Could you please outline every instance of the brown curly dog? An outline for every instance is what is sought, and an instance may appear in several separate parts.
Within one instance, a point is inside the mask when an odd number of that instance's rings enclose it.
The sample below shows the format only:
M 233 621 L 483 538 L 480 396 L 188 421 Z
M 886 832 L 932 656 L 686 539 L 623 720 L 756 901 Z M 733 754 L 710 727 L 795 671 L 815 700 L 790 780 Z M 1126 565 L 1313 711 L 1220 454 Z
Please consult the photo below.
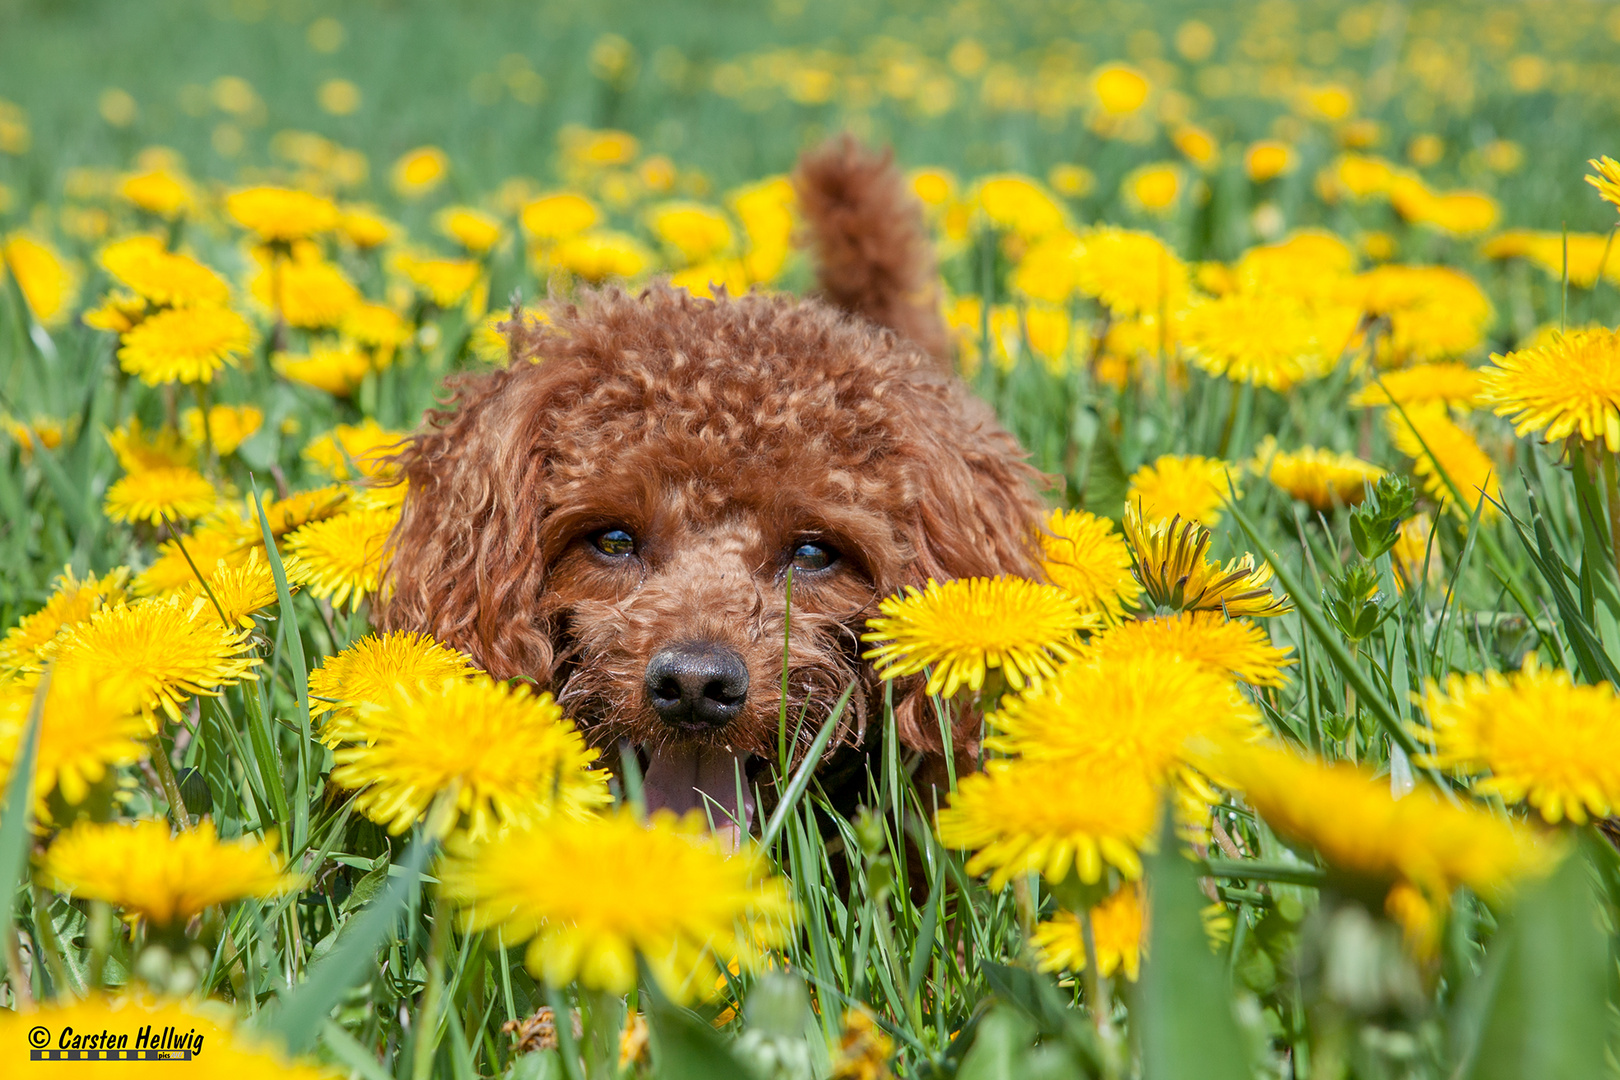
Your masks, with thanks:
M 815 252 L 824 299 L 755 294 L 706 300 L 657 284 L 636 295 L 609 288 L 551 308 L 549 324 L 509 325 L 519 358 L 507 368 L 457 379 L 448 408 L 431 413 L 401 459 L 410 490 L 391 547 L 390 587 L 377 615 L 380 627 L 428 631 L 500 678 L 527 676 L 550 689 L 598 746 L 628 743 L 641 751 L 648 805 L 683 810 L 712 800 L 713 821 L 748 826 L 752 782 L 776 755 L 789 569 L 792 573 L 786 716 L 801 729 L 800 756 L 849 684 L 857 684 L 832 746 L 858 751 L 874 744 L 886 690 L 862 655 L 860 636 L 882 597 L 929 579 L 1031 573 L 1042 506 L 1020 447 L 951 373 L 920 210 L 896 167 L 843 138 L 802 160 L 794 179 Z M 943 733 L 917 679 L 893 689 L 898 734 L 908 748 L 937 756 Z M 954 744 L 972 753 L 976 734 L 964 719 Z

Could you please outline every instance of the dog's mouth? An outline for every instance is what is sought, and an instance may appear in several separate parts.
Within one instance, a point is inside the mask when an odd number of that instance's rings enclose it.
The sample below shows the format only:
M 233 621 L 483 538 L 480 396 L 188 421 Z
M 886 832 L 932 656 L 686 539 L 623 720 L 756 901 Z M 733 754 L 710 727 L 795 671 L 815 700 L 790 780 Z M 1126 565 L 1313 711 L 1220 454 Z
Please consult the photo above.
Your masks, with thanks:
M 752 755 L 720 746 L 679 738 L 643 748 L 646 759 L 643 778 L 643 795 L 648 811 L 664 809 L 681 815 L 695 809 L 707 816 L 715 834 L 726 840 L 735 851 L 751 826 L 756 803 L 747 770 Z

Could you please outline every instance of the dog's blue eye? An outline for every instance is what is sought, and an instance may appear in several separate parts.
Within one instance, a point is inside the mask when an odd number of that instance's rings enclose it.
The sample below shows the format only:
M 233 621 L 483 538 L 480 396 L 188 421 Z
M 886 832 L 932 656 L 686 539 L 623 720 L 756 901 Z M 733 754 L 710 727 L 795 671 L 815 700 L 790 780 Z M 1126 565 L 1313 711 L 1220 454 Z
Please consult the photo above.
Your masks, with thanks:
M 815 571 L 825 569 L 836 560 L 836 552 L 829 548 L 816 543 L 805 543 L 798 546 L 793 553 L 792 564 L 796 570 Z
M 610 529 L 597 534 L 593 539 L 594 546 L 602 553 L 609 556 L 618 557 L 628 556 L 634 554 L 636 547 L 635 541 L 629 532 L 622 529 Z

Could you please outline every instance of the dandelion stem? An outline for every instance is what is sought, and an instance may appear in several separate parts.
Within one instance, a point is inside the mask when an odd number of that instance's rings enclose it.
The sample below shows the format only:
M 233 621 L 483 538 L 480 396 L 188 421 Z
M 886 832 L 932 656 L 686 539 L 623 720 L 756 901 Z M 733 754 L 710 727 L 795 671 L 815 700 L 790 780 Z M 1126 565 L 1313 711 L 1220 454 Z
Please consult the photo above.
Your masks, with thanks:
M 439 1019 L 440 1005 L 443 994 L 444 955 L 448 942 L 450 916 L 446 906 L 436 892 L 434 899 L 433 921 L 427 967 L 427 983 L 421 1007 L 416 1016 L 412 1074 L 413 1080 L 426 1080 L 430 1075 L 439 1040 Z
M 1606 492 L 1612 558 L 1616 569 L 1617 581 L 1620 581 L 1620 478 L 1617 474 L 1616 455 L 1609 453 L 1603 453 L 1603 470 Z
M 164 742 L 160 731 L 153 739 L 153 751 L 151 759 L 177 825 L 182 832 L 191 831 L 192 825 L 169 756 L 169 752 Z
M 1077 911 L 1081 925 L 1086 961 L 1084 975 L 1086 996 L 1103 1050 L 1101 1061 L 1104 1078 L 1111 1080 L 1119 1075 L 1117 1042 L 1109 1014 L 1108 1002 L 1109 992 L 1108 981 L 1101 975 L 1093 925 L 1090 910 L 1082 904 Z

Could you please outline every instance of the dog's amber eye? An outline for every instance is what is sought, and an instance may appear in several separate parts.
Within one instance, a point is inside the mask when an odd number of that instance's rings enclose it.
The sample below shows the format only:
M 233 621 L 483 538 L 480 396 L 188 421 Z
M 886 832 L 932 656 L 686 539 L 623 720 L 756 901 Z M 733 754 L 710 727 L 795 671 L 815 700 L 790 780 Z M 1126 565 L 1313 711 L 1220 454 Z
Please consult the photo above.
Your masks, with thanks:
M 836 552 L 830 548 L 816 543 L 802 543 L 794 551 L 791 564 L 796 570 L 813 571 L 825 569 L 836 560 Z
M 597 550 L 606 555 L 617 557 L 633 555 L 636 547 L 634 538 L 626 530 L 614 528 L 606 530 L 595 535 L 592 541 Z

